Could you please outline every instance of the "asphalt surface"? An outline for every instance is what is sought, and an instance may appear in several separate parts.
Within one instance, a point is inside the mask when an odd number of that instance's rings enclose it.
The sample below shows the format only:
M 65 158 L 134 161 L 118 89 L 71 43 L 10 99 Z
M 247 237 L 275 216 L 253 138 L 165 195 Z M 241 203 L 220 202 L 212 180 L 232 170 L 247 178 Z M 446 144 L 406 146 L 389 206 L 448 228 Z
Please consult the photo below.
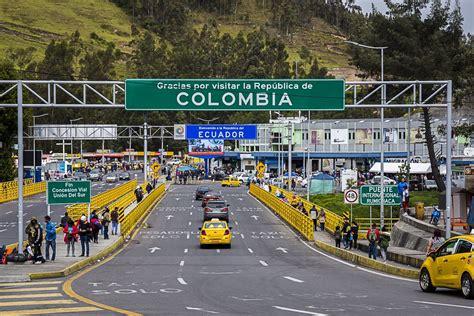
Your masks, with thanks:
M 16 200 L 11 201 L 0 204 L 0 245 L 14 243 L 18 241 L 18 231 L 17 227 L 18 223 L 18 201 Z M 24 224 L 33 217 L 37 217 L 41 222 L 47 214 L 46 193 L 40 193 L 35 195 L 23 198 L 23 210 Z M 124 180 L 114 183 L 105 183 L 105 176 L 102 182 L 92 181 L 92 194 L 93 196 L 115 187 L 125 182 Z M 62 215 L 64 215 L 66 205 L 51 205 L 51 217 L 54 222 L 59 223 Z M 143 178 L 143 174 L 139 172 L 131 172 L 131 178 L 134 179 L 136 173 L 140 182 Z
M 221 190 L 232 209 L 231 221 L 233 240 L 231 249 L 199 249 L 198 230 L 202 222 L 201 201 L 194 201 L 195 185 L 173 185 L 165 198 L 157 207 L 148 219 L 149 228 L 143 228 L 127 248 L 110 261 L 88 273 L 73 283 L 73 288 L 78 294 L 112 306 L 149 315 L 188 315 L 211 314 L 234 315 L 290 315 L 294 314 L 321 315 L 419 315 L 474 315 L 474 301 L 463 299 L 458 291 L 440 290 L 433 294 L 422 293 L 416 281 L 394 277 L 359 268 L 326 255 L 304 243 L 284 224 L 261 204 L 248 194 L 246 188 L 221 188 L 215 183 L 216 190 Z

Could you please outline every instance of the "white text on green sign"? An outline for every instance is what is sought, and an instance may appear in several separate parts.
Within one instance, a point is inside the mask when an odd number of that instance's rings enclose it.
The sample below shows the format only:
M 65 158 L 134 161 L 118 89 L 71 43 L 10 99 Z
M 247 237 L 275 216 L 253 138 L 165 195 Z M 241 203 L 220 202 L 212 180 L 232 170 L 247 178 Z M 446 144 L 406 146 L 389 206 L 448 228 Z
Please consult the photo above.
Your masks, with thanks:
M 91 195 L 91 185 L 90 181 L 47 181 L 47 204 L 67 204 L 86 203 L 90 203 Z
M 126 91 L 125 106 L 127 110 L 185 110 L 194 111 L 198 110 L 217 111 L 228 110 L 233 111 L 254 110 L 343 110 L 345 102 L 344 97 L 344 81 L 335 79 L 303 79 L 297 80 L 275 79 L 250 80 L 230 79 L 204 79 L 198 80 L 192 79 L 128 79 L 125 86 Z
M 381 205 L 381 186 L 377 185 L 365 185 L 360 187 L 360 204 L 365 205 Z M 400 205 L 400 197 L 398 193 L 397 185 L 384 185 L 384 205 Z

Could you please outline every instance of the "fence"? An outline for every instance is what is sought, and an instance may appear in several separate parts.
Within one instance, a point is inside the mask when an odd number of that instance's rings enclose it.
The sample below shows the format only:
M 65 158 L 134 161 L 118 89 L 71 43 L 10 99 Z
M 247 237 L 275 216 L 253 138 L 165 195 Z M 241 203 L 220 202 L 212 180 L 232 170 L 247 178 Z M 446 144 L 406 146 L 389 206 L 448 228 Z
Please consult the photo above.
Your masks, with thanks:
M 130 213 L 125 216 L 121 222 L 120 227 L 121 234 L 125 237 L 129 235 L 137 224 L 141 221 L 146 214 L 148 210 L 152 207 L 158 202 L 160 197 L 164 194 L 166 188 L 166 184 L 161 184 L 147 195 Z
M 0 193 L 0 203 L 18 199 L 18 183 L 15 179 L 15 181 L 11 181 L 5 182 L 0 183 L 1 190 Z M 23 196 L 29 196 L 46 191 L 46 183 L 45 181 L 34 183 L 33 184 L 32 179 L 28 179 L 24 181 L 24 189 Z
M 137 185 L 137 181 L 138 180 L 134 179 L 112 189 L 104 192 L 92 197 L 90 206 L 91 210 L 103 208 L 103 207 L 108 205 L 115 201 L 124 195 L 128 193 L 133 192 Z M 75 220 L 79 218 L 83 214 L 87 214 L 88 210 L 88 204 L 75 204 L 65 208 L 69 216 Z
M 312 219 L 278 198 L 273 194 L 266 191 L 254 184 L 250 184 L 250 193 L 272 209 L 276 213 L 294 228 L 300 232 L 307 240 L 314 240 L 314 227 Z
M 369 229 L 371 225 L 371 220 L 373 224 L 374 223 L 379 224 L 377 218 L 372 218 L 372 220 L 369 218 L 355 218 L 355 220 L 358 224 L 360 230 L 367 230 Z M 385 218 L 384 220 L 384 224 L 388 231 L 391 231 L 394 225 L 398 220 L 399 222 L 399 218 Z

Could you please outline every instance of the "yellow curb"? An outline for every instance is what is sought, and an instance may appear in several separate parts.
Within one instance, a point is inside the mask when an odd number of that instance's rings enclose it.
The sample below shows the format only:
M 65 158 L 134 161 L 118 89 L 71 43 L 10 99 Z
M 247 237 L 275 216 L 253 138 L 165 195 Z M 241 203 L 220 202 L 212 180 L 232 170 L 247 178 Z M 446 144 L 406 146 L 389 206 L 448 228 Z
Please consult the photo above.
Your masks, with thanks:
M 349 261 L 355 264 L 394 275 L 414 279 L 418 279 L 419 271 L 417 270 L 398 267 L 378 261 L 369 258 L 343 249 L 339 248 L 333 246 L 318 240 L 314 241 L 314 243 L 317 247 L 323 250 L 347 261 Z

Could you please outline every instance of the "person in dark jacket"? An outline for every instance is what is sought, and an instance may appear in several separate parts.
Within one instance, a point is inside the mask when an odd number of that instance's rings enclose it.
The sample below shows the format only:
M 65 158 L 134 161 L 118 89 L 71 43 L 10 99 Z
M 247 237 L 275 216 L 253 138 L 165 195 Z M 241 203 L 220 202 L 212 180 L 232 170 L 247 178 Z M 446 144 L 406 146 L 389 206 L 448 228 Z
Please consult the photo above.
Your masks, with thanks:
M 114 207 L 116 208 L 111 212 L 112 233 L 111 231 L 112 236 L 113 235 L 117 235 L 119 219 L 118 207 Z
M 350 229 L 352 233 L 353 237 L 353 245 L 354 249 L 357 249 L 357 245 L 358 237 L 359 227 L 356 221 L 353 221 Z
M 60 227 L 64 228 L 67 224 L 69 221 L 70 217 L 68 216 L 68 212 L 65 212 L 64 216 L 61 217 Z
M 43 238 L 43 230 L 41 226 L 35 217 L 32 217 L 29 224 L 26 228 L 25 231 L 28 237 L 28 241 L 33 251 L 33 264 L 39 262 L 44 263 L 45 259 L 43 258 L 41 250 Z
M 92 233 L 92 229 L 91 225 L 87 220 L 86 216 L 82 216 L 78 225 L 78 233 L 80 238 L 81 244 L 81 255 L 79 256 L 83 257 L 86 253 L 87 258 L 89 255 L 89 237 Z

